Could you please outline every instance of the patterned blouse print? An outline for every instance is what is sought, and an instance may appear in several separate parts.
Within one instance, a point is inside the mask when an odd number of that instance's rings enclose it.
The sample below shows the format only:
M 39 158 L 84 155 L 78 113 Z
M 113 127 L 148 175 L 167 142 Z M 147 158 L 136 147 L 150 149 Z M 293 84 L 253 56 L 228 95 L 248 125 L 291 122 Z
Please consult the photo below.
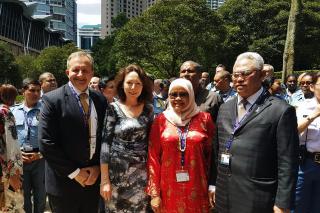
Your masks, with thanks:
M 144 192 L 147 180 L 146 170 L 146 166 L 148 139 L 148 134 L 153 117 L 152 105 L 145 105 L 141 114 L 136 118 L 131 118 L 126 116 L 119 106 L 119 102 L 113 102 L 107 110 L 104 125 L 102 146 L 101 149 L 101 163 L 107 163 L 109 167 L 109 173 L 112 186 L 112 197 L 111 201 L 106 203 L 106 212 L 146 212 L 148 204 L 148 195 Z
M 17 134 L 15 124 L 15 120 L 13 115 L 7 106 L 2 104 L 0 107 L 0 160 L 2 172 L 1 175 L 2 176 L 1 181 L 4 187 L 5 207 L 2 208 L 3 211 L 8 212 L 23 212 L 23 199 L 22 192 L 15 192 L 9 189 L 9 178 L 14 175 L 22 175 L 23 172 L 22 167 L 22 158 L 19 145 L 17 139 Z
M 183 170 L 187 171 L 189 175 L 189 181 L 179 183 L 176 179 L 177 172 L 181 171 L 181 152 L 179 149 L 179 139 L 176 126 L 168 121 L 162 113 L 155 118 L 150 132 L 150 136 L 148 160 L 148 176 L 147 193 L 153 197 L 161 196 L 161 213 L 209 213 L 208 178 L 210 168 L 213 137 L 214 131 L 214 125 L 209 113 L 201 112 L 191 119 L 186 140 L 185 159 Z M 182 131 L 185 131 L 185 127 Z

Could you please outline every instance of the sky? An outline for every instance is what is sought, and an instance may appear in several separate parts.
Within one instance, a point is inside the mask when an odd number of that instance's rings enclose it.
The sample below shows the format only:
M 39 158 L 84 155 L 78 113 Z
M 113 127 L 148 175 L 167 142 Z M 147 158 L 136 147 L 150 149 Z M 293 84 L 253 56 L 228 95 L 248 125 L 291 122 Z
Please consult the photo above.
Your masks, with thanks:
M 93 25 L 97 24 L 101 24 L 101 0 L 77 0 L 77 19 L 78 27 L 80 27 L 87 24 Z

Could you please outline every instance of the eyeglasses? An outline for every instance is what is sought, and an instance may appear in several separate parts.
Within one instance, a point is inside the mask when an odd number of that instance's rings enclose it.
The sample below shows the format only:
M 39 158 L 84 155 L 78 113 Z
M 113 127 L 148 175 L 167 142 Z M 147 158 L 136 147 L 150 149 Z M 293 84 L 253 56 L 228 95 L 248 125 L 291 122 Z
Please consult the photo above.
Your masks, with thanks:
M 242 71 L 238 71 L 232 74 L 232 77 L 236 79 L 240 77 L 244 79 L 245 79 L 254 72 L 257 70 L 244 70 Z
M 307 85 L 308 86 L 312 84 L 312 82 L 310 81 L 302 81 L 298 84 L 301 85 Z
M 190 96 L 189 95 L 187 92 L 183 92 L 177 93 L 179 92 L 173 92 L 175 93 L 170 93 L 169 96 L 171 99 L 174 99 L 178 97 L 182 98 L 186 98 Z

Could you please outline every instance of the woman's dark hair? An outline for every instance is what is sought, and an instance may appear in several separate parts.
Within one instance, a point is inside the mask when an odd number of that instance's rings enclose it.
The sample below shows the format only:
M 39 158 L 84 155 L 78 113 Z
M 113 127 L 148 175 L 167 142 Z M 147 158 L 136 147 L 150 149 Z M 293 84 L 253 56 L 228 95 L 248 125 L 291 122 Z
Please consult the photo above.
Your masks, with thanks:
M 0 86 L 0 103 L 9 104 L 9 105 L 14 103 L 15 100 L 17 95 L 18 95 L 18 91 L 17 90 L 13 85 L 9 84 L 4 84 Z
M 109 81 L 111 81 L 115 80 L 115 76 L 114 75 L 110 75 L 112 76 L 104 77 L 102 78 L 99 83 L 98 86 L 100 90 L 105 89 L 106 86 Z
M 120 100 L 124 102 L 126 99 L 126 97 L 123 86 L 124 80 L 127 74 L 131 72 L 136 72 L 142 82 L 143 87 L 140 96 L 138 97 L 138 101 L 139 103 L 146 102 L 152 102 L 152 97 L 153 99 L 152 92 L 152 82 L 145 72 L 144 71 L 140 66 L 133 64 L 131 64 L 126 67 L 121 69 L 118 73 L 115 78 L 117 93 Z

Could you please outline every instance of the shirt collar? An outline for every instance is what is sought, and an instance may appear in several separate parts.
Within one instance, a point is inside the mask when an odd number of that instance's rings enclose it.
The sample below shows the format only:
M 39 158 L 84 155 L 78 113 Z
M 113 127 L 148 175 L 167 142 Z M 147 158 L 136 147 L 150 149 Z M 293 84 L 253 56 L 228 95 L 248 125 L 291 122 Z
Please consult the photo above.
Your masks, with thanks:
M 73 88 L 73 89 L 76 93 L 78 96 L 82 93 L 86 93 L 89 97 L 89 90 L 88 86 L 87 89 L 83 92 L 79 90 L 75 87 L 73 85 L 70 80 L 68 83 L 69 86 Z
M 33 109 L 39 109 L 39 111 L 41 107 L 41 103 L 39 100 L 36 105 L 34 107 L 30 108 L 25 105 L 24 102 L 20 105 L 19 106 L 19 107 L 17 108 L 22 109 L 26 111 L 29 111 Z
M 250 105 L 254 104 L 259 97 L 263 92 L 263 87 L 261 87 L 257 92 L 250 96 L 246 99 Z M 238 96 L 238 102 L 237 102 L 239 106 L 240 103 L 244 98 L 239 95 Z

